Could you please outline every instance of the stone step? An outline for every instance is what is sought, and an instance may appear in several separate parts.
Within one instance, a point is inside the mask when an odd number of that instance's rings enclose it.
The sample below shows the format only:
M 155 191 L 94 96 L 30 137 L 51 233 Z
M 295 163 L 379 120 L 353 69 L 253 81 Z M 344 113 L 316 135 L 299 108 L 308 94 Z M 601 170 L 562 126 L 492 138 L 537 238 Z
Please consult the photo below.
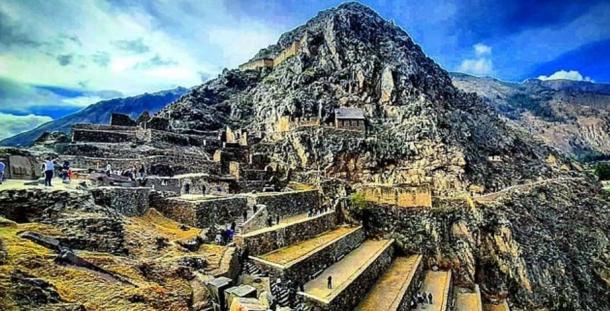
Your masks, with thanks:
M 415 309 L 415 310 L 436 311 L 444 311 L 448 310 L 450 301 L 451 281 L 451 271 L 436 271 L 426 270 L 423 282 L 418 292 L 432 293 L 432 304 L 424 303 L 419 303 Z
M 251 257 L 252 262 L 262 270 L 267 272 L 272 275 L 285 279 L 289 279 L 296 283 L 300 283 L 305 281 L 317 274 L 339 260 L 344 256 L 360 245 L 365 240 L 365 233 L 361 226 L 351 226 L 345 225 L 323 233 L 316 236 L 310 239 L 296 243 L 256 257 Z
M 374 284 L 378 276 L 382 274 L 391 263 L 393 254 L 393 240 L 367 240 L 339 261 L 335 263 L 325 270 L 318 276 L 304 285 L 304 292 L 298 293 L 306 303 L 314 307 L 313 310 L 352 310 L 366 293 Z M 328 276 L 332 277 L 332 288 L 327 287 Z
M 389 268 L 385 273 L 377 282 L 364 299 L 356 308 L 357 311 L 372 311 L 381 310 L 390 311 L 405 310 L 409 304 L 413 293 L 416 289 L 417 283 L 422 271 L 422 255 L 414 255 L 407 257 L 397 257 Z
M 248 250 L 249 254 L 254 256 L 267 253 L 280 248 L 306 240 L 331 229 L 335 227 L 337 222 L 335 211 L 331 211 L 311 217 L 306 214 L 287 217 L 280 221 L 280 223 L 269 227 L 236 235 L 234 238 L 235 243 L 240 247 Z
M 484 304 L 484 310 L 487 311 L 510 311 L 509 305 L 508 304 L 506 300 L 503 300 L 503 301 L 496 303 L 494 303 Z
M 479 287 L 480 286 L 476 285 L 474 290 L 458 287 L 454 288 L 455 296 L 455 311 L 483 311 L 483 307 Z

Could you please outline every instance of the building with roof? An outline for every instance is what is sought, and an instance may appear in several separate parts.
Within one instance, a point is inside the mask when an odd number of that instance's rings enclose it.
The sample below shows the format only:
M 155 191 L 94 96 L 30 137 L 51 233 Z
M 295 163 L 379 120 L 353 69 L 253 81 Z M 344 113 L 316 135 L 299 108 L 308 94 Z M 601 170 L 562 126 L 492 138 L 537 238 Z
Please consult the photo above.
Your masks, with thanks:
M 365 119 L 362 109 L 354 107 L 340 107 L 335 109 L 335 128 L 354 130 L 360 131 L 364 132 L 366 130 Z

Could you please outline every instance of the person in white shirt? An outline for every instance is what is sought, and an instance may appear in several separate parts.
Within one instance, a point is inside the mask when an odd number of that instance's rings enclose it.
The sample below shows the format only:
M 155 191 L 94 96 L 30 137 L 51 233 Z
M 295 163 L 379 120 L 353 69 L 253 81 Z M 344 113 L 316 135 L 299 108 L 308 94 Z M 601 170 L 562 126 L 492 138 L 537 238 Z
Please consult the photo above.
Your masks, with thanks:
M 52 186 L 51 182 L 53 177 L 54 171 L 54 163 L 51 159 L 50 157 L 47 157 L 45 162 L 44 163 L 45 187 L 46 186 L 52 187 L 50 186 Z

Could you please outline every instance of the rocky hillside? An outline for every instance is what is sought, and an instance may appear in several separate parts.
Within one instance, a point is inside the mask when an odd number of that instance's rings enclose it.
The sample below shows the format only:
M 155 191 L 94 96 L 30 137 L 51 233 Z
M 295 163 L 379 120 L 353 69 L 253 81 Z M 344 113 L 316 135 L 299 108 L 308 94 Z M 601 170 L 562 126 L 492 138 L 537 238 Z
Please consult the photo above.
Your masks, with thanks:
M 226 125 L 270 133 L 277 130 L 278 121 L 284 116 L 291 118 L 320 117 L 322 126 L 308 130 L 295 129 L 278 137 L 269 134 L 264 149 L 283 167 L 305 171 L 325 169 L 328 176 L 345 177 L 356 182 L 379 182 L 399 184 L 431 184 L 437 194 L 467 189 L 492 190 L 525 180 L 556 175 L 563 163 L 554 155 L 547 164 L 551 151 L 525 133 L 504 122 L 479 97 L 462 92 L 454 87 L 448 74 L 423 53 L 406 32 L 362 4 L 348 3 L 320 13 L 305 24 L 281 36 L 278 43 L 261 50 L 253 59 L 276 56 L 294 42 L 301 43 L 297 54 L 270 69 L 256 70 L 226 70 L 216 79 L 193 89 L 190 93 L 160 112 L 161 116 L 169 118 L 173 127 L 203 130 L 216 129 Z M 328 129 L 332 125 L 334 109 L 341 106 L 357 107 L 363 110 L 367 121 L 367 134 L 361 135 Z
M 188 89 L 179 87 L 175 89 L 152 93 L 148 93 L 132 97 L 111 99 L 99 102 L 77 112 L 53 121 L 44 124 L 36 128 L 31 130 L 0 141 L 0 145 L 9 146 L 29 146 L 44 133 L 58 131 L 68 133 L 73 124 L 82 123 L 92 123 L 96 124 L 109 122 L 112 113 L 115 112 L 127 114 L 135 118 L 144 111 L 148 111 L 154 113 L 177 99 L 188 91 Z
M 457 87 L 467 92 L 475 92 L 483 98 L 500 113 L 532 133 L 538 136 L 548 144 L 577 159 L 586 161 L 610 159 L 610 85 L 585 82 L 562 80 L 542 81 L 534 79 L 519 83 L 504 82 L 491 78 L 482 78 L 461 74 L 452 74 L 453 83 Z

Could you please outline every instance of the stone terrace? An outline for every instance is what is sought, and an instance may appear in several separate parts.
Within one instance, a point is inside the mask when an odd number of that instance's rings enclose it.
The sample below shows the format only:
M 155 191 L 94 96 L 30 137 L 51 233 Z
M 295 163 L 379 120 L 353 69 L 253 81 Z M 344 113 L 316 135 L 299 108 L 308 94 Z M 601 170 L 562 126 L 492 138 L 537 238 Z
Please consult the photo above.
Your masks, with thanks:
M 433 304 L 419 304 L 415 310 L 438 311 L 443 311 L 447 310 L 450 303 L 451 277 L 451 271 L 426 271 L 425 277 L 422 285 L 420 291 L 433 294 Z
M 266 271 L 273 275 L 277 275 L 287 278 L 297 280 L 305 280 L 328 267 L 331 264 L 335 262 L 337 258 L 341 258 L 351 251 L 363 242 L 365 238 L 364 231 L 361 226 L 355 227 L 345 225 L 323 233 L 311 239 L 287 246 L 251 259 L 261 270 Z
M 351 309 L 357 305 L 363 295 L 365 295 L 370 286 L 374 284 L 376 277 L 386 269 L 390 264 L 392 260 L 393 250 L 393 240 L 370 240 L 363 242 L 359 247 L 331 266 L 316 278 L 308 282 L 304 286 L 304 292 L 298 293 L 307 301 L 311 304 L 322 310 L 344 310 Z M 332 276 L 332 288 L 327 288 L 327 277 Z
M 379 310 L 390 311 L 402 310 L 402 307 L 408 305 L 408 301 L 415 290 L 416 282 L 421 272 L 421 265 L 422 255 L 414 255 L 407 257 L 400 257 L 396 258 L 386 273 L 382 276 L 360 304 L 356 308 L 357 311 L 375 311 Z
M 455 311 L 483 311 L 483 307 L 481 299 L 480 291 L 478 286 L 476 286 L 475 290 L 472 290 L 464 288 L 455 288 Z

